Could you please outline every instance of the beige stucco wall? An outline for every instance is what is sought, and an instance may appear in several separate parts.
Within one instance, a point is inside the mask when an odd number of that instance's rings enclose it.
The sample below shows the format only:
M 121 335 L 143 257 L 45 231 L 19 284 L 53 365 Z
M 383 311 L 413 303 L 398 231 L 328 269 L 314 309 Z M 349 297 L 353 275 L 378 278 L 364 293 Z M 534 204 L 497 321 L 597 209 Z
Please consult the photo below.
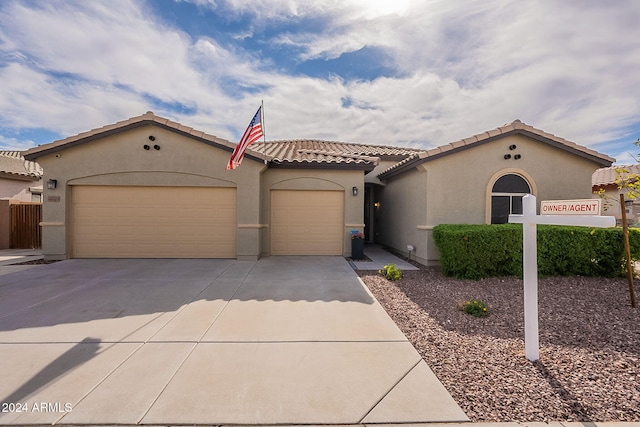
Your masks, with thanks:
M 25 202 L 33 202 L 33 195 L 29 189 L 43 184 L 41 180 L 21 180 L 0 178 L 0 200 L 9 200 Z
M 270 204 L 270 191 L 275 189 L 334 190 L 345 191 L 345 224 L 344 255 L 350 255 L 349 229 L 363 230 L 364 171 L 342 170 L 268 169 L 264 163 L 246 158 L 238 169 L 231 171 L 225 170 L 230 152 L 156 126 L 147 125 L 72 147 L 58 153 L 46 155 L 37 159 L 45 171 L 44 180 L 55 179 L 59 182 L 55 190 L 44 190 L 43 227 L 43 254 L 50 259 L 64 259 L 70 256 L 71 229 L 68 214 L 72 185 L 200 186 L 233 187 L 237 192 L 237 259 L 255 259 L 270 253 L 269 226 Z M 144 144 L 160 146 L 160 150 L 143 150 Z M 352 196 L 352 186 L 359 188 L 358 196 Z M 154 141 L 148 140 L 150 135 L 155 137 Z
M 430 178 L 428 171 L 415 169 L 411 172 L 386 182 L 386 187 L 376 189 L 377 201 L 381 204 L 376 210 L 377 224 L 375 240 L 402 253 L 407 254 L 407 245 L 413 245 L 416 249 L 415 256 L 425 252 L 426 238 L 425 231 L 416 228 L 427 222 L 427 211 L 428 201 L 425 188 Z
M 490 194 L 492 185 L 498 177 L 506 173 L 518 173 L 528 180 L 538 201 L 560 199 L 591 198 L 591 175 L 600 165 L 566 151 L 521 135 L 512 135 L 456 153 L 423 163 L 411 171 L 389 179 L 384 190 L 380 215 L 384 220 L 385 233 L 380 242 L 402 252 L 406 252 L 406 245 L 415 241 L 417 259 L 426 265 L 438 260 L 438 255 L 430 233 L 433 226 L 444 223 L 490 223 Z M 413 209 L 423 209 L 422 216 L 416 214 Z M 505 161 L 504 154 L 511 154 L 511 159 Z M 514 160 L 515 153 L 523 156 L 518 160 Z M 513 143 L 518 147 L 514 150 L 508 150 Z
M 629 191 L 624 189 L 619 189 L 614 186 L 611 186 L 605 190 L 604 198 L 602 196 L 602 202 L 603 210 L 602 215 L 615 216 L 617 224 L 622 224 L 622 213 L 619 199 L 621 194 L 625 194 L 627 224 L 631 226 L 637 226 L 640 221 L 640 200 L 632 198 L 629 194 Z M 601 199 L 601 196 L 597 194 L 592 194 L 592 198 Z
M 6 249 L 10 248 L 10 201 L 0 199 L 0 249 Z
M 351 250 L 350 230 L 356 230 L 363 231 L 364 227 L 364 172 L 356 170 L 291 169 L 290 169 L 268 169 L 263 172 L 261 182 L 261 195 L 262 203 L 261 212 L 262 236 L 261 240 L 262 244 L 261 251 L 263 255 L 270 254 L 270 239 L 269 220 L 271 207 L 270 203 L 271 199 L 270 195 L 272 190 L 335 190 L 344 192 L 344 235 L 343 256 L 350 256 Z M 353 196 L 352 189 L 355 185 L 358 189 L 358 196 Z
M 237 191 L 237 216 L 238 220 L 237 251 L 238 259 L 256 259 L 260 254 L 260 171 L 265 168 L 264 163 L 245 158 L 240 168 L 232 171 L 225 171 L 230 152 L 156 126 L 146 125 L 70 148 L 55 154 L 50 154 L 37 159 L 45 171 L 44 181 L 55 179 L 59 182 L 55 190 L 44 189 L 43 226 L 43 253 L 48 258 L 68 258 L 71 238 L 69 234 L 68 212 L 72 185 L 146 185 L 169 186 L 208 186 L 235 187 Z M 150 150 L 142 149 L 145 144 L 152 146 Z M 155 136 L 155 142 L 148 139 L 149 135 Z M 160 145 L 160 150 L 153 149 L 153 145 Z

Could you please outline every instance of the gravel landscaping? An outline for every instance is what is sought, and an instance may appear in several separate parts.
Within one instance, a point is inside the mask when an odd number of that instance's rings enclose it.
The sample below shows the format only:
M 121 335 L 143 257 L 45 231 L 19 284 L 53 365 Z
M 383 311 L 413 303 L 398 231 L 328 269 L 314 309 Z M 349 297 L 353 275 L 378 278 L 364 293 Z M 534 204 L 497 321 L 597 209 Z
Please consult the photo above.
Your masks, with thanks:
M 640 421 L 640 308 L 631 309 L 626 279 L 570 277 L 543 278 L 539 280 L 540 361 L 530 362 L 524 357 L 523 280 L 510 277 L 485 279 L 480 281 L 462 280 L 444 277 L 437 268 L 422 268 L 418 271 L 405 271 L 403 279 L 392 283 L 374 272 L 359 271 L 362 279 L 472 421 L 496 422 L 515 421 Z M 488 305 L 489 317 L 474 317 L 461 311 L 459 305 L 473 298 L 479 299 Z

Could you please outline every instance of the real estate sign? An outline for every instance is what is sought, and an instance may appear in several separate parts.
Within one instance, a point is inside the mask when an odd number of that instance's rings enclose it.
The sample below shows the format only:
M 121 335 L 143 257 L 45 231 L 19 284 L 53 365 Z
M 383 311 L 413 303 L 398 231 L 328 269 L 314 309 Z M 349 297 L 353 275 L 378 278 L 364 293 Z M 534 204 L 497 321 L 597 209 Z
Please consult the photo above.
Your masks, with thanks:
M 601 215 L 601 199 L 579 199 L 577 200 L 565 200 L 543 201 L 540 202 L 540 215 Z
M 556 225 L 570 225 L 607 228 L 615 226 L 615 218 L 611 216 L 600 216 L 600 199 L 546 201 L 541 202 L 541 215 L 536 215 L 536 197 L 529 194 L 523 197 L 523 214 L 509 214 L 509 223 L 523 223 L 523 266 L 524 300 L 525 350 L 526 357 L 531 361 L 539 360 L 538 300 L 537 236 L 537 224 Z

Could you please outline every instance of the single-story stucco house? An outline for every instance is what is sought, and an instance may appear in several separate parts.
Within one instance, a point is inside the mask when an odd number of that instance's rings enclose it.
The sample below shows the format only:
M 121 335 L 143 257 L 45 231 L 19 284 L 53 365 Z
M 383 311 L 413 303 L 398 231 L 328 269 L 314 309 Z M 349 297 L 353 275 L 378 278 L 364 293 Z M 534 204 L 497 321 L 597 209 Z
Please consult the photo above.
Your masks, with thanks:
M 185 257 L 253 259 L 270 255 L 350 255 L 352 230 L 364 231 L 366 239 L 406 254 L 408 244 L 415 248 L 412 257 L 425 264 L 438 259 L 431 237 L 431 229 L 438 223 L 470 223 L 503 222 L 508 212 L 517 212 L 521 196 L 528 192 L 545 199 L 591 198 L 591 174 L 598 168 L 611 165 L 614 159 L 516 121 L 486 133 L 430 150 L 312 140 L 271 141 L 251 144 L 240 167 L 229 172 L 225 168 L 236 144 L 149 113 L 34 148 L 24 153 L 27 160 L 38 160 L 46 174 L 43 220 L 43 252 L 46 258 L 127 257 Z
M 42 194 L 42 181 L 43 171 L 40 165 L 36 162 L 25 160 L 20 151 L 0 151 L 0 200 L 10 200 L 16 202 L 40 202 Z
M 621 183 L 625 181 L 635 182 L 636 178 L 640 175 L 640 164 L 632 165 L 620 165 L 603 168 L 596 170 L 592 176 L 592 184 L 593 198 L 603 198 L 603 215 L 610 215 L 615 217 L 617 224 L 622 224 L 622 213 L 620 203 L 620 194 L 625 194 L 625 208 L 627 224 L 637 226 L 640 222 L 640 200 L 633 193 L 636 191 L 629 191 L 629 188 L 618 188 Z
M 522 212 L 522 197 L 526 194 L 534 194 L 539 202 L 543 200 L 591 199 L 591 176 L 596 169 L 611 165 L 615 159 L 588 148 L 566 140 L 515 120 L 501 127 L 433 149 L 413 155 L 380 171 L 377 176 L 385 185 L 374 189 L 374 197 L 378 202 L 378 223 L 377 240 L 387 246 L 406 253 L 408 244 L 414 247 L 416 260 L 427 265 L 436 262 L 439 257 L 432 236 L 433 226 L 445 223 L 453 224 L 460 223 L 474 224 L 507 223 L 509 214 Z
M 33 204 L 41 202 L 42 192 L 42 181 L 43 171 L 39 164 L 35 162 L 26 160 L 20 151 L 3 151 L 0 151 L 0 249 L 7 249 L 11 247 L 12 239 L 13 235 L 15 239 L 15 229 L 12 233 L 12 223 L 11 204 Z
M 93 257 L 185 257 L 255 259 L 262 256 L 282 254 L 329 255 L 349 255 L 351 249 L 350 230 L 363 230 L 364 175 L 375 167 L 380 158 L 397 158 L 396 153 L 407 155 L 417 151 L 388 147 L 362 146 L 312 141 L 285 141 L 274 143 L 256 143 L 250 146 L 240 167 L 229 171 L 225 169 L 235 144 L 147 112 L 143 115 L 34 148 L 25 152 L 25 158 L 38 161 L 45 170 L 45 192 L 43 214 L 43 252 L 46 258 Z

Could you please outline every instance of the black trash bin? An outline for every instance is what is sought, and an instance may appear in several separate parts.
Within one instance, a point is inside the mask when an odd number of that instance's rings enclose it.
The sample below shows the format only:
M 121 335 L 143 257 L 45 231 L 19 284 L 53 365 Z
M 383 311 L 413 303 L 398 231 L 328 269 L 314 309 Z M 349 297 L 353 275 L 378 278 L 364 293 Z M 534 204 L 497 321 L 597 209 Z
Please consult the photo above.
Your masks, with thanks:
M 364 239 L 362 238 L 352 238 L 351 241 L 351 258 L 355 260 L 360 260 L 365 259 L 364 256 Z

